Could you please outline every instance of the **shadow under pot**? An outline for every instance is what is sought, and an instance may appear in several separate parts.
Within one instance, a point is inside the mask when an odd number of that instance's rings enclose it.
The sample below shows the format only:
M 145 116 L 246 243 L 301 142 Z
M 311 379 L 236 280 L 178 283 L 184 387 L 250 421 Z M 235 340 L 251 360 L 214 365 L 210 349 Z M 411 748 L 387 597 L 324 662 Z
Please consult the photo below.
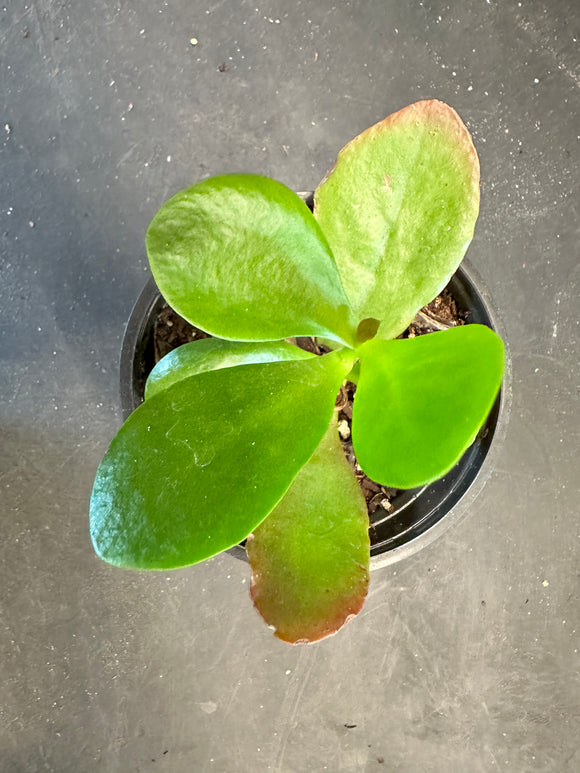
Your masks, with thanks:
M 396 490 L 380 487 L 357 474 L 369 506 L 371 569 L 391 564 L 410 555 L 430 543 L 452 524 L 466 514 L 490 474 L 505 426 L 509 405 L 509 363 L 506 363 L 506 372 L 501 390 L 489 415 L 473 443 L 453 469 L 438 481 L 416 489 Z M 146 379 L 157 361 L 171 349 L 206 334 L 199 332 L 167 306 L 154 281 L 150 279 L 139 296 L 126 327 L 121 356 L 121 401 L 124 420 L 143 402 Z M 479 280 L 475 281 L 473 271 L 464 261 L 438 298 L 450 299 L 460 324 L 483 324 L 502 334 L 487 301 L 487 294 Z M 430 308 L 426 307 L 411 326 L 411 334 L 421 334 L 430 321 Z M 245 548 L 240 544 L 229 551 L 240 558 L 246 558 Z M 161 339 L 159 331 L 164 328 L 164 334 Z

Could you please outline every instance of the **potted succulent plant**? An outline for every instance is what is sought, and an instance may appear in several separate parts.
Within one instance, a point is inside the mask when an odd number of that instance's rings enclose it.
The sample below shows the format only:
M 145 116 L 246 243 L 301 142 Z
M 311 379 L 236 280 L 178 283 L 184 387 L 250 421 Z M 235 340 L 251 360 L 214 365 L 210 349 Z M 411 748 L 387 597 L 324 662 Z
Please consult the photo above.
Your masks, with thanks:
M 144 403 L 131 414 L 111 444 L 97 472 L 90 507 L 91 534 L 96 553 L 111 564 L 134 569 L 171 569 L 200 562 L 245 540 L 252 571 L 251 593 L 256 607 L 279 638 L 293 643 L 315 641 L 336 631 L 362 607 L 369 583 L 368 519 L 365 501 L 344 455 L 337 430 L 335 400 L 346 378 L 357 385 L 352 414 L 352 439 L 359 466 L 373 481 L 400 489 L 431 483 L 451 470 L 471 444 L 497 398 L 505 364 L 502 340 L 485 325 L 471 324 L 411 339 L 398 338 L 420 309 L 440 292 L 458 267 L 471 240 L 479 207 L 479 162 L 470 135 L 455 110 L 436 100 L 410 105 L 364 132 L 341 151 L 334 167 L 315 192 L 313 214 L 300 197 L 280 183 L 256 175 L 228 175 L 205 180 L 173 196 L 154 216 L 145 239 L 152 273 L 163 296 L 180 315 L 213 337 L 180 346 L 159 362 L 148 378 Z M 319 357 L 291 343 L 303 335 L 322 341 L 325 353 Z M 221 492 L 225 480 L 230 494 L 225 502 Z

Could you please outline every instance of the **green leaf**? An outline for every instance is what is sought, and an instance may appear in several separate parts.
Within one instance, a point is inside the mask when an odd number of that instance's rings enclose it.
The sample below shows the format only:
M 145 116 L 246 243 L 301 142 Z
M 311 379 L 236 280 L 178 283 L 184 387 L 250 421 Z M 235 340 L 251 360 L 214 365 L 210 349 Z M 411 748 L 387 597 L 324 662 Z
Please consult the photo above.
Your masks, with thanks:
M 113 441 L 98 470 L 91 499 L 91 534 L 96 553 L 112 564 L 133 568 L 168 569 L 195 563 L 227 549 L 246 537 L 269 513 L 285 493 L 295 475 L 310 458 L 324 434 L 332 416 L 336 393 L 352 362 L 337 352 L 303 361 L 248 365 L 202 373 L 185 379 L 145 401 L 128 419 Z
M 469 133 L 456 112 L 444 103 L 434 100 L 416 103 L 392 115 L 361 134 L 340 151 L 336 164 L 315 193 L 315 214 L 330 244 L 352 306 L 359 319 L 371 317 L 382 320 L 378 338 L 394 338 L 404 330 L 421 307 L 432 300 L 445 286 L 461 261 L 472 238 L 479 207 L 479 161 Z
M 504 364 L 504 350 L 502 340 L 489 328 L 479 325 L 467 325 L 406 340 L 383 341 L 375 339 L 360 347 L 360 374 L 353 407 L 352 433 L 354 450 L 361 467 L 370 478 L 384 485 L 400 488 L 413 488 L 436 480 L 452 468 L 471 444 L 492 407 L 500 386 Z
M 360 610 L 366 597 L 369 579 L 369 525 L 365 500 L 342 450 L 334 418 L 326 435 L 308 463 L 300 470 L 286 494 L 269 516 L 248 539 L 247 550 L 252 568 L 251 594 L 255 605 L 266 622 L 275 627 L 277 637 L 290 643 L 303 643 L 316 641 L 335 632 Z
M 247 341 L 279 340 L 293 336 L 322 336 L 353 346 L 355 325 L 333 256 L 319 225 L 304 202 L 281 183 L 255 175 L 226 175 L 205 180 L 177 194 L 163 205 L 150 224 L 146 242 L 151 269 L 160 290 L 171 306 L 194 325 L 220 338 Z
M 286 342 L 280 341 L 260 343 L 233 342 L 215 338 L 208 338 L 185 344 L 170 352 L 158 362 L 151 372 L 147 380 L 145 390 L 145 399 L 149 398 L 180 380 L 207 371 L 249 364 L 308 359 L 314 355 Z

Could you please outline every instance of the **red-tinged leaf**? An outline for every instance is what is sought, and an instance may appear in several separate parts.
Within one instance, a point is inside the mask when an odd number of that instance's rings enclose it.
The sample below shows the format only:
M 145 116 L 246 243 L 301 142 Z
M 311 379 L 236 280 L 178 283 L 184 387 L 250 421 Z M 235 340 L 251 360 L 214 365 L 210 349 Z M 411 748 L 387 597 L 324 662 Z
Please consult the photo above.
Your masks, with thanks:
M 330 244 L 352 307 L 359 319 L 372 318 L 382 321 L 377 336 L 384 339 L 394 338 L 403 331 L 421 307 L 432 300 L 447 283 L 461 261 L 472 238 L 479 207 L 479 161 L 469 133 L 458 114 L 449 106 L 437 100 L 427 100 L 410 105 L 368 129 L 349 143 L 339 154 L 336 164 L 315 193 L 315 215 Z
M 369 578 L 369 550 L 368 517 L 364 498 L 343 453 L 334 420 L 321 443 L 309 461 L 298 474 L 284 497 L 268 517 L 248 539 L 247 550 L 252 569 L 251 594 L 256 607 L 266 622 L 275 628 L 275 636 L 289 643 L 307 643 L 316 641 L 336 632 L 361 609 L 367 593 Z

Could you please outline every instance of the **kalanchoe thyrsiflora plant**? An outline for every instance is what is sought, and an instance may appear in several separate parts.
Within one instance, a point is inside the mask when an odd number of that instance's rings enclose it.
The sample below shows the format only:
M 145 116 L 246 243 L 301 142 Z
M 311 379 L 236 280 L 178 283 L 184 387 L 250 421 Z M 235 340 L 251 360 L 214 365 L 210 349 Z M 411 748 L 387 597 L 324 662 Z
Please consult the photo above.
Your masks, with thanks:
M 228 175 L 205 180 L 173 196 L 153 218 L 146 240 L 151 269 L 162 294 L 177 313 L 214 337 L 186 344 L 163 358 L 148 378 L 144 403 L 129 417 L 113 441 L 98 470 L 91 500 L 91 533 L 96 552 L 110 564 L 137 569 L 169 569 L 198 563 L 246 539 L 252 574 L 251 592 L 256 607 L 281 639 L 292 642 L 314 641 L 334 632 L 361 609 L 369 583 L 368 519 L 363 495 L 344 456 L 336 428 L 335 398 L 345 378 L 357 382 L 352 421 L 352 438 L 359 465 L 372 480 L 400 489 L 431 483 L 453 467 L 473 441 L 497 397 L 503 370 L 503 342 L 485 326 L 467 325 L 413 339 L 398 339 L 418 311 L 441 291 L 459 265 L 472 238 L 479 207 L 479 163 L 469 132 L 453 109 L 435 100 L 408 106 L 364 132 L 342 149 L 332 170 L 316 190 L 313 214 L 299 197 L 279 182 L 255 175 Z M 332 351 L 317 357 L 287 341 L 298 336 L 321 337 Z

